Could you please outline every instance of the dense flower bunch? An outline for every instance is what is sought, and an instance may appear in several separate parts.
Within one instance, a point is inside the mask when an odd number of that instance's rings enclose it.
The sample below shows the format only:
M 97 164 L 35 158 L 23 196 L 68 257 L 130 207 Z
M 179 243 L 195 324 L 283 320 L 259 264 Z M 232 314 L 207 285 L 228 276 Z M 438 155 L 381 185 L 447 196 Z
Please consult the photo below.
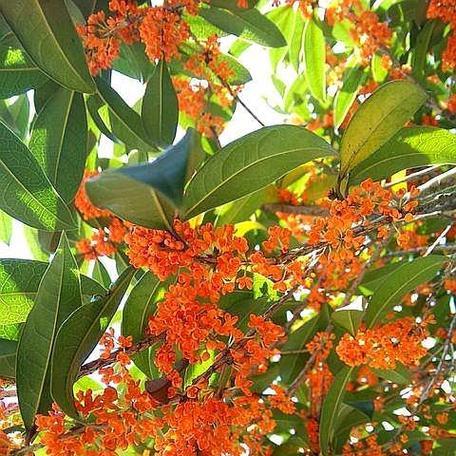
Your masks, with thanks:
M 447 41 L 446 48 L 442 56 L 442 66 L 444 70 L 449 71 L 453 70 L 456 66 L 456 4 L 455 0 L 431 0 L 427 12 L 427 16 L 430 18 L 437 18 L 448 24 L 450 28 L 450 33 Z
M 360 0 L 349 1 L 345 0 L 341 0 L 328 8 L 326 12 L 328 24 L 333 25 L 346 19 L 350 20 L 353 25 L 349 32 L 352 38 L 359 48 L 364 64 L 368 64 L 370 59 L 377 51 L 383 47 L 388 46 L 392 37 L 392 33 L 386 22 L 381 22 L 375 12 L 367 10 L 365 8 Z
M 365 330 L 360 330 L 353 336 L 346 334 L 343 336 L 336 349 L 337 352 L 342 361 L 351 366 L 357 366 L 365 364 L 373 368 L 388 369 L 394 369 L 398 361 L 409 366 L 417 364 L 421 357 L 425 355 L 427 351 L 422 345 L 423 340 L 428 336 L 426 325 L 416 323 L 412 317 L 405 317 L 389 323 Z

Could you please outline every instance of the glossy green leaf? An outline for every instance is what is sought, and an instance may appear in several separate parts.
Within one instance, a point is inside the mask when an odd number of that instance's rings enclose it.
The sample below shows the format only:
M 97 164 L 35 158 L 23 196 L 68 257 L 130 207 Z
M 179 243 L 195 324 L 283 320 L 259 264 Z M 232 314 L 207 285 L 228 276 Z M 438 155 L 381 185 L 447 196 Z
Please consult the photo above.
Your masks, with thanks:
M 317 23 L 314 17 L 307 21 L 304 33 L 304 52 L 305 72 L 309 89 L 313 96 L 320 101 L 324 102 L 326 98 L 326 74 L 325 70 L 326 62 L 326 47 L 325 40 L 322 28 Z
M 89 73 L 81 41 L 76 32 L 67 9 L 65 3 L 58 0 L 0 0 L 0 9 L 4 17 L 24 48 L 40 69 L 60 84 L 70 89 L 92 94 L 95 90 L 95 85 Z
M 132 336 L 134 344 L 138 342 L 144 338 L 148 323 L 149 317 L 154 314 L 158 303 L 163 297 L 171 281 L 161 282 L 156 276 L 149 272 L 146 272 L 132 289 L 128 297 L 123 310 L 121 331 L 124 336 Z M 152 348 L 135 355 L 134 360 L 135 365 L 147 376 L 151 378 L 158 372 L 152 361 Z
M 285 46 L 286 42 L 283 36 L 274 24 L 257 10 L 255 9 L 230 11 L 230 10 L 214 7 L 200 9 L 200 15 L 208 21 L 224 31 L 231 34 L 238 36 L 247 41 L 254 42 L 261 45 L 275 48 Z
M 400 171 L 405 169 L 434 164 L 456 164 L 456 135 L 447 130 L 433 127 L 419 126 L 421 127 L 409 127 L 401 129 L 395 136 L 376 152 L 357 165 L 350 173 L 350 184 L 355 185 L 370 177 L 375 180 L 387 178 Z
M 3 99 L 22 94 L 31 89 L 38 87 L 47 81 L 46 75 L 39 70 L 23 50 L 16 38 L 11 34 L 1 41 L 0 46 L 0 98 Z
M 40 282 L 48 267 L 48 263 L 33 260 L 15 259 L 0 259 L 0 325 L 9 325 L 24 322 L 35 302 L 37 292 Z M 103 294 L 105 290 L 102 286 L 88 277 L 83 275 L 81 278 L 83 295 L 90 297 Z
M 12 229 L 13 221 L 11 217 L 7 214 L 2 211 L 0 211 L 0 241 L 5 243 L 9 245 L 12 235 Z
M 400 364 L 394 369 L 373 369 L 373 372 L 378 376 L 385 379 L 397 384 L 402 385 L 408 385 L 412 383 L 412 376 L 410 372 L 404 365 Z
M 418 286 L 432 279 L 442 267 L 443 263 L 446 261 L 446 257 L 438 255 L 428 255 L 430 256 L 417 258 L 410 262 L 405 262 L 390 274 L 386 275 L 384 279 L 377 289 L 368 305 L 364 318 L 364 321 L 368 328 L 372 327 L 380 321 L 389 310 L 396 305 L 398 305 L 405 294 L 413 290 Z
M 11 340 L 15 341 L 19 340 L 20 332 L 22 328 L 23 324 L 9 324 L 5 325 L 0 325 L 0 338 L 8 340 Z
M 161 146 L 167 146 L 173 143 L 176 133 L 179 113 L 177 97 L 169 72 L 166 62 L 161 59 L 147 84 L 146 90 L 142 102 L 141 118 L 146 132 L 153 142 Z
M 301 53 L 303 41 L 303 37 L 305 29 L 306 23 L 304 16 L 301 14 L 294 14 L 293 27 L 293 32 L 291 36 L 291 39 L 287 40 L 289 48 L 289 60 L 296 72 L 299 72 L 299 66 L 301 59 Z M 304 77 L 306 76 L 304 73 Z
M 341 177 L 345 177 L 348 172 L 382 146 L 398 132 L 426 100 L 426 94 L 419 86 L 407 80 L 396 80 L 387 83 L 378 88 L 359 108 L 350 121 L 342 138 L 340 154 L 341 162 Z
M 30 150 L 35 157 L 49 179 L 58 192 L 67 203 L 72 201 L 82 179 L 87 153 L 86 147 L 87 141 L 87 125 L 86 110 L 83 95 L 60 87 L 55 94 L 50 98 L 38 115 L 33 125 L 32 133 L 29 145 Z
M 192 151 L 195 144 L 195 134 L 194 130 L 189 130 L 182 140 L 174 146 L 170 147 L 166 152 L 151 163 L 105 171 L 95 178 L 87 182 L 86 187 L 90 199 L 97 207 L 110 209 L 116 215 L 139 225 L 155 228 L 169 228 L 177 206 L 181 203 L 187 172 L 187 168 Z
M 17 354 L 16 382 L 20 409 L 22 418 L 27 429 L 32 427 L 37 413 L 45 413 L 50 409 L 52 402 L 50 394 L 50 373 L 51 355 L 58 329 L 67 317 L 82 304 L 80 279 L 78 267 L 70 249 L 66 236 L 63 233 L 58 250 L 43 277 L 38 290 L 34 306 L 28 316 L 20 337 Z
M 15 379 L 16 354 L 18 345 L 16 341 L 4 339 L 0 338 L 0 378 L 6 378 Z
M 130 147 L 133 148 L 155 151 L 153 144 L 150 144 L 148 135 L 145 131 L 139 114 L 133 110 L 109 84 L 99 77 L 96 82 L 97 83 L 98 93 L 103 102 L 108 105 L 112 131 L 116 137 Z
M 77 379 L 81 366 L 93 350 L 109 324 L 119 305 L 135 272 L 134 268 L 127 268 L 119 277 L 113 286 L 106 295 L 87 304 L 74 311 L 66 320 L 58 332 L 52 357 L 51 378 L 51 393 L 54 400 L 67 415 L 75 419 L 81 420 L 74 404 L 73 386 Z
M 366 79 L 367 75 L 360 66 L 353 66 L 346 69 L 344 75 L 342 88 L 337 93 L 334 100 L 334 126 L 338 128 L 342 124 L 358 94 L 360 88 Z
M 345 389 L 353 373 L 354 368 L 344 367 L 337 373 L 329 390 L 324 400 L 320 416 L 319 441 L 322 455 L 326 456 L 330 455 L 331 441 L 336 428 L 337 418 L 343 399 L 345 393 Z
M 431 39 L 436 25 L 436 21 L 427 21 L 422 29 L 418 34 L 416 43 L 414 49 L 412 69 L 413 69 L 413 76 L 419 80 L 423 80 L 426 76 L 425 71 L 427 60 L 427 55 L 430 48 Z
M 301 127 L 289 125 L 278 125 L 263 128 L 230 143 L 209 159 L 205 163 L 190 181 L 186 190 L 184 199 L 185 217 L 190 218 L 203 212 L 254 192 L 272 183 L 277 179 L 300 165 L 313 159 L 334 154 L 333 150 L 329 144 L 316 135 Z
M 28 135 L 30 110 L 30 103 L 27 94 L 21 94 L 11 104 L 9 100 L 0 100 L 0 119 L 23 141 Z
M 112 282 L 109 274 L 106 268 L 103 264 L 98 258 L 95 262 L 94 267 L 92 274 L 92 278 L 102 285 L 103 287 L 108 288 L 110 287 L 111 283 Z
M 48 180 L 35 158 L 28 149 L 10 129 L 0 122 L 0 186 L 2 193 L 0 200 L 0 208 L 13 217 L 29 225 L 40 229 L 54 231 L 58 229 L 74 229 L 74 222 L 73 217 L 69 209 Z
M 331 318 L 334 323 L 343 328 L 347 330 L 351 335 L 355 335 L 359 327 L 363 317 L 363 312 L 355 310 L 341 310 L 332 313 Z

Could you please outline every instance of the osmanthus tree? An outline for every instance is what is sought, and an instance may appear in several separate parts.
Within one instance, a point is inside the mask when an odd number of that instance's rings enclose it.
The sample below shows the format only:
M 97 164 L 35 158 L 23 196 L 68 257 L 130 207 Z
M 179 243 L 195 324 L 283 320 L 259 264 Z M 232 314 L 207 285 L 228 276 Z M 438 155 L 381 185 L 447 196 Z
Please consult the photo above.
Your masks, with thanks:
M 291 455 L 450 455 L 456 452 L 455 376 L 456 206 L 456 0 L 289 0 L 166 0 L 162 2 L 123 0 L 0 0 L 0 136 L 1 240 L 9 244 L 13 227 L 22 227 L 34 259 L 0 259 L 0 455 L 145 455 L 180 456 Z M 243 101 L 243 85 L 256 83 L 238 59 L 252 47 L 267 48 L 279 105 L 273 106 L 287 121 L 281 125 L 262 125 L 261 116 Z M 129 106 L 110 84 L 114 70 L 144 83 L 145 94 L 134 106 Z M 218 138 L 236 110 L 248 110 L 253 132 L 222 146 Z M 113 144 L 110 159 L 99 153 L 100 145 Z

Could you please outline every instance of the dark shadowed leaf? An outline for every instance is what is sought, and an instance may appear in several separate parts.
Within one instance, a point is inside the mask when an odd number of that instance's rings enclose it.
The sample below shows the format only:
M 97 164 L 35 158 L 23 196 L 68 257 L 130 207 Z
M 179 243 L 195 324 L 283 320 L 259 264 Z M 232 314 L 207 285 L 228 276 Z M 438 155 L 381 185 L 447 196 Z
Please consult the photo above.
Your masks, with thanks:
M 17 348 L 18 343 L 16 341 L 0 338 L 0 378 L 7 378 L 14 379 L 15 377 L 16 356 Z
M 87 124 L 86 111 L 83 96 L 78 93 L 60 87 L 47 102 L 35 120 L 29 145 L 30 150 L 41 166 L 48 178 L 66 203 L 72 201 L 82 179 L 87 153 L 86 147 L 87 141 Z
M 51 355 L 58 329 L 66 318 L 82 304 L 81 293 L 81 286 L 78 267 L 70 249 L 66 236 L 62 235 L 60 244 L 57 252 L 45 273 L 39 287 L 35 301 L 35 305 L 28 316 L 19 341 L 17 356 L 16 381 L 21 414 L 25 425 L 29 429 L 33 426 L 36 413 L 45 413 L 50 409 L 52 402 L 50 394 L 50 376 Z
M 27 52 L 40 69 L 60 84 L 70 89 L 82 92 L 91 93 L 95 92 L 95 85 L 89 74 L 81 42 L 76 32 L 65 4 L 59 0 L 0 0 L 0 9 L 4 17 Z
M 149 317 L 154 314 L 158 303 L 163 297 L 165 292 L 172 281 L 162 282 L 150 272 L 146 272 L 130 292 L 124 307 L 122 317 L 122 324 L 121 328 L 123 336 L 132 336 L 135 344 L 144 338 L 148 323 Z M 158 372 L 153 363 L 151 351 L 155 351 L 153 347 L 134 356 L 134 364 L 149 378 L 155 378 Z
M 30 151 L 10 129 L 0 122 L 0 186 L 3 195 L 0 201 L 0 208 L 16 219 L 36 228 L 53 231 L 57 229 L 72 229 L 74 224 L 73 216 L 69 209 L 48 180 L 37 161 Z
M 141 116 L 144 128 L 146 132 L 153 142 L 161 146 L 167 146 L 173 143 L 176 133 L 179 114 L 177 96 L 173 86 L 166 62 L 161 60 L 156 67 L 147 85 L 142 104 Z
M 431 255 L 415 259 L 411 262 L 405 262 L 390 274 L 386 275 L 384 279 L 378 286 L 369 304 L 363 319 L 369 329 L 382 319 L 387 312 L 391 310 L 393 306 L 398 305 L 405 294 L 413 290 L 418 286 L 434 278 L 446 260 L 446 257 L 437 255 Z
M 40 71 L 23 50 L 15 36 L 12 33 L 1 41 L 0 46 L 0 98 L 7 98 L 25 93 L 27 90 L 38 87 L 45 83 L 48 79 L 46 75 Z
M 363 312 L 355 310 L 341 310 L 332 313 L 331 318 L 334 323 L 343 328 L 347 330 L 351 335 L 355 335 L 358 329 L 360 324 L 363 317 Z
M 86 186 L 89 197 L 96 206 L 108 209 L 120 217 L 140 225 L 155 228 L 169 228 L 176 209 L 180 205 L 184 188 L 189 162 L 195 143 L 196 133 L 190 129 L 181 141 L 168 149 L 165 153 L 151 163 L 105 171 L 95 178 L 89 181 Z
M 346 386 L 353 374 L 354 368 L 344 367 L 336 375 L 327 395 L 324 400 L 321 412 L 319 432 L 319 441 L 322 455 L 327 456 L 330 454 L 331 442 L 334 433 L 336 429 L 337 418 L 344 396 Z
M 96 346 L 115 313 L 135 271 L 131 268 L 127 268 L 119 277 L 113 286 L 106 295 L 87 304 L 74 311 L 66 320 L 58 332 L 52 357 L 51 378 L 51 393 L 54 400 L 67 415 L 77 420 L 81 420 L 74 404 L 73 385 L 77 379 L 81 366 Z

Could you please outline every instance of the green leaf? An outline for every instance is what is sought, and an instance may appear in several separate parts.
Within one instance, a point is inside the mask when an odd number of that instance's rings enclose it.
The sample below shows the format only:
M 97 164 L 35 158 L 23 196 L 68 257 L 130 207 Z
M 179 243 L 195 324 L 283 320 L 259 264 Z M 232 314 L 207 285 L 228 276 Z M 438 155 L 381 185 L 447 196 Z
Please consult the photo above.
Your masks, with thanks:
M 186 190 L 184 199 L 185 217 L 190 218 L 208 210 L 237 199 L 261 189 L 300 165 L 313 159 L 334 154 L 333 150 L 329 144 L 316 135 L 299 126 L 285 125 L 279 125 L 263 128 L 247 135 L 227 145 L 205 163 L 190 181 Z
M 15 37 L 11 34 L 7 38 L 2 40 L 0 44 L 0 98 L 3 99 L 22 94 L 31 89 L 39 87 L 47 81 L 47 76 L 38 69 L 24 51 Z
M 0 8 L 4 17 L 24 48 L 33 60 L 43 71 L 60 84 L 70 89 L 87 93 L 92 93 L 96 90 L 92 79 L 89 74 L 81 41 L 76 32 L 64 2 L 57 0 L 0 0 Z
M 12 340 L 15 341 L 19 340 L 20 332 L 22 328 L 23 324 L 13 324 L 9 325 L 0 325 L 0 338 L 8 340 Z
M 326 49 L 325 40 L 322 28 L 317 23 L 314 17 L 307 21 L 304 33 L 304 52 L 305 72 L 308 86 L 312 95 L 320 101 L 324 102 L 326 98 L 326 74 L 325 70 L 326 60 Z
M 29 225 L 40 229 L 54 231 L 58 229 L 74 229 L 73 217 L 69 209 L 53 187 L 43 172 L 35 158 L 17 136 L 0 121 L 0 187 L 3 193 L 0 199 L 0 208 L 13 217 Z
M 15 377 L 16 354 L 17 350 L 17 342 L 12 340 L 0 339 L 0 378 L 7 378 L 14 379 Z
M 338 415 L 343 399 L 345 393 L 345 389 L 352 375 L 355 368 L 343 367 L 337 374 L 324 400 L 321 412 L 319 432 L 319 439 L 322 456 L 328 456 L 330 454 L 330 444 L 334 433 L 336 429 L 337 419 Z
M 270 20 L 255 9 L 231 11 L 224 9 L 210 6 L 212 7 L 202 8 L 199 13 L 205 19 L 227 33 L 238 36 L 247 41 L 253 42 L 261 45 L 275 48 L 285 46 L 286 42 L 282 34 Z
M 346 69 L 343 78 L 343 84 L 341 89 L 337 93 L 334 100 L 334 126 L 338 128 L 343 122 L 357 96 L 359 90 L 366 79 L 367 75 L 361 66 L 353 66 Z
M 359 108 L 350 121 L 342 138 L 340 154 L 341 160 L 341 177 L 344 178 L 350 170 L 382 146 L 401 129 L 407 120 L 416 112 L 426 99 L 426 94 L 418 85 L 406 80 L 396 80 L 387 83 L 378 88 Z
M 72 201 L 82 179 L 87 153 L 86 147 L 87 141 L 87 123 L 85 103 L 82 95 L 64 88 L 59 88 L 56 93 L 52 96 L 39 113 L 34 123 L 29 146 L 30 150 L 40 164 L 46 175 L 66 203 Z
M 147 85 L 142 104 L 141 116 L 145 131 L 150 137 L 153 142 L 162 146 L 167 146 L 173 143 L 176 133 L 179 113 L 177 96 L 173 86 L 166 62 L 164 60 L 160 60 Z
M 35 305 L 29 314 L 20 337 L 17 354 L 16 382 L 20 409 L 22 418 L 27 429 L 32 427 L 37 413 L 46 413 L 51 407 L 52 401 L 49 388 L 49 380 L 51 356 L 57 332 L 65 319 L 82 304 L 81 293 L 81 286 L 78 267 L 70 249 L 66 236 L 63 233 L 57 252 L 45 273 L 38 289 Z
M 446 260 L 446 256 L 434 255 L 414 259 L 412 262 L 405 263 L 396 269 L 390 274 L 385 276 L 384 280 L 379 285 L 369 303 L 364 317 L 364 321 L 369 329 L 380 321 L 389 310 L 395 305 L 399 304 L 404 295 L 413 290 L 418 286 L 432 279 L 441 268 L 443 264 Z
M 40 282 L 48 267 L 48 263 L 33 260 L 15 259 L 0 259 L 0 325 L 12 325 L 18 323 L 24 322 L 35 302 L 37 292 Z M 96 282 L 88 277 L 83 275 L 81 278 L 83 296 L 88 296 L 99 295 L 105 292 L 104 288 Z M 6 336 L 0 335 L 1 338 Z
M 154 275 L 147 271 L 137 283 L 131 291 L 128 297 L 123 310 L 121 331 L 124 336 L 132 336 L 134 344 L 145 338 L 145 332 L 148 326 L 149 317 L 154 314 L 158 303 L 163 297 L 171 281 L 162 282 Z M 154 366 L 151 352 L 154 348 L 136 354 L 133 359 L 136 366 L 149 378 L 153 378 L 158 372 L 157 368 Z
M 375 374 L 380 377 L 400 385 L 409 385 L 412 381 L 412 377 L 410 372 L 403 364 L 398 364 L 395 369 L 372 369 Z
M 166 152 L 151 163 L 105 171 L 98 176 L 87 182 L 86 187 L 90 199 L 98 207 L 108 209 L 121 218 L 143 226 L 170 229 L 176 208 L 181 203 L 189 161 L 196 139 L 194 130 L 189 130 L 182 140 L 174 146 L 170 147 Z
M 112 282 L 109 274 L 102 262 L 99 259 L 95 261 L 94 268 L 92 274 L 92 278 L 102 285 L 105 288 L 109 288 Z
M 13 222 L 11 217 L 7 214 L 2 211 L 0 211 L 0 241 L 5 243 L 5 244 L 9 245 L 11 240 L 12 234 L 12 224 Z
M 96 82 L 99 95 L 103 102 L 108 106 L 112 130 L 116 137 L 127 145 L 132 148 L 142 149 L 150 151 L 155 151 L 154 145 L 150 144 L 148 135 L 145 131 L 139 114 L 134 111 L 110 85 L 101 78 L 97 78 Z
M 52 357 L 51 378 L 51 391 L 52 397 L 66 415 L 80 421 L 80 417 L 74 405 L 73 385 L 77 380 L 80 368 L 97 344 L 115 313 L 126 290 L 136 270 L 130 267 L 121 274 L 113 286 L 104 297 L 91 302 L 74 311 L 63 324 L 58 332 Z
M 287 351 L 304 350 L 306 345 L 311 341 L 315 334 L 319 331 L 324 331 L 328 325 L 330 320 L 330 314 L 331 310 L 328 305 L 324 305 L 319 314 L 308 321 L 290 334 L 286 342 L 280 349 L 285 352 Z M 283 355 L 279 362 L 281 379 L 284 384 L 291 384 L 299 374 L 309 357 L 309 353 L 298 353 L 296 354 Z
M 414 49 L 413 58 L 412 69 L 412 73 L 414 77 L 420 80 L 424 80 L 426 75 L 425 71 L 426 67 L 427 59 L 427 54 L 431 44 L 431 40 L 437 21 L 427 21 L 421 31 L 419 32 Z
M 288 44 L 289 48 L 289 60 L 296 72 L 299 72 L 299 66 L 301 58 L 301 52 L 303 41 L 306 22 L 302 14 L 294 14 L 293 25 L 293 32 L 291 35 L 290 39 L 287 39 Z
M 268 186 L 246 196 L 234 202 L 230 202 L 223 206 L 216 220 L 216 225 L 221 226 L 228 224 L 234 224 L 248 220 L 251 215 L 264 204 L 277 201 L 277 190 L 272 186 Z
M 357 165 L 350 173 L 350 185 L 356 185 L 369 177 L 375 180 L 380 180 L 388 177 L 404 169 L 433 164 L 456 164 L 456 135 L 447 130 L 433 127 L 420 126 L 401 129 L 395 136 L 376 152 Z
M 0 117 L 9 128 L 23 141 L 28 135 L 29 122 L 30 106 L 27 94 L 23 94 L 18 96 L 15 101 L 11 103 L 6 100 L 0 100 Z
M 332 313 L 331 318 L 334 323 L 347 330 L 350 334 L 354 336 L 358 330 L 363 317 L 363 312 L 355 310 L 339 310 L 341 311 L 336 311 Z

